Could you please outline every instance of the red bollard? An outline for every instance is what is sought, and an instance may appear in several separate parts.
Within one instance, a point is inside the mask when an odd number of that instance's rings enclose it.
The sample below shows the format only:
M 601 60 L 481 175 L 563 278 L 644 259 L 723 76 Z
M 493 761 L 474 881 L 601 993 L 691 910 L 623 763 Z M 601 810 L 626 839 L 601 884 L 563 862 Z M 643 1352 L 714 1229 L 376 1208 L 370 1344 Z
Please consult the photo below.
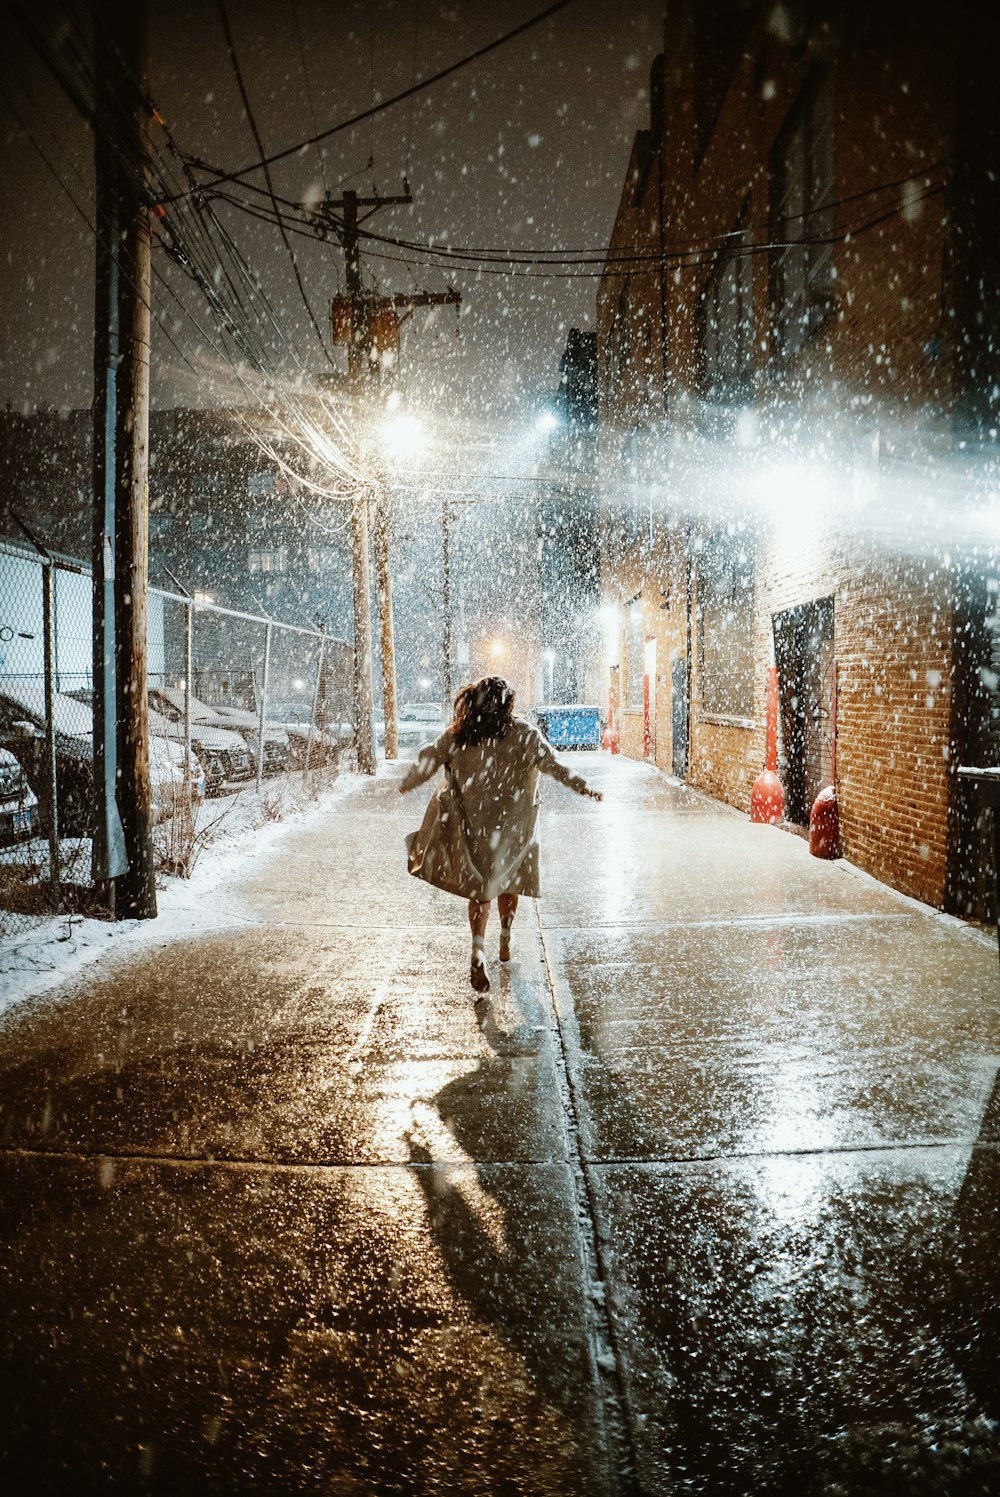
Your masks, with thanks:
M 831 706 L 831 771 L 833 783 L 818 794 L 811 809 L 809 824 L 809 848 L 812 855 L 822 858 L 831 859 L 840 857 L 839 832 L 839 811 L 836 793 L 837 720 L 839 684 L 839 667 L 834 661 Z
M 778 673 L 776 667 L 771 667 L 768 674 L 766 730 L 765 767 L 752 786 L 750 815 L 752 822 L 775 825 L 783 822 L 784 804 L 784 793 L 777 774 Z
M 809 821 L 809 850 L 812 855 L 820 858 L 831 859 L 839 857 L 839 814 L 835 789 L 829 785 L 818 794 L 811 809 Z
M 756 823 L 776 825 L 783 821 L 784 805 L 784 793 L 778 777 L 773 771 L 763 770 L 755 782 L 751 794 L 751 820 Z

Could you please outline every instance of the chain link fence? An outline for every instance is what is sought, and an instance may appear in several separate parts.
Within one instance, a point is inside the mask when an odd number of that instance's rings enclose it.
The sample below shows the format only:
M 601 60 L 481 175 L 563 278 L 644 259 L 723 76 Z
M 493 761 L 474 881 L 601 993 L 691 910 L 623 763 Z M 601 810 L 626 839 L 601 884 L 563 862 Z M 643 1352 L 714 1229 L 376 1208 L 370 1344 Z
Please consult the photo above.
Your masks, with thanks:
M 219 606 L 212 599 L 150 588 L 148 602 L 149 747 L 156 859 L 162 874 L 189 875 L 202 848 L 224 832 L 280 818 L 290 809 L 315 795 L 337 775 L 354 737 L 351 645 L 321 631 Z M 94 904 L 91 868 L 94 738 L 92 708 L 92 591 L 90 569 L 78 561 L 0 540 L 0 938 L 29 931 L 40 918 L 58 911 L 86 913 Z

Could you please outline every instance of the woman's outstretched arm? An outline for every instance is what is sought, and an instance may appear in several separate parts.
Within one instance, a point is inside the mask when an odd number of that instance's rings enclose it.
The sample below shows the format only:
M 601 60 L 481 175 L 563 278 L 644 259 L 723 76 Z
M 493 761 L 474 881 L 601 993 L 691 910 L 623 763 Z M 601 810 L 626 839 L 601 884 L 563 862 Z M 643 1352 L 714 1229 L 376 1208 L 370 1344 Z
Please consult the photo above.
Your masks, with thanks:
M 600 801 L 603 797 L 602 793 L 591 788 L 581 776 L 576 774 L 557 759 L 551 747 L 541 734 L 536 731 L 535 735 L 537 739 L 536 762 L 540 771 L 549 775 L 578 794 Z
M 448 759 L 453 743 L 452 732 L 448 729 L 433 742 L 422 747 L 415 761 L 411 764 L 399 785 L 400 794 L 405 793 L 428 781 Z

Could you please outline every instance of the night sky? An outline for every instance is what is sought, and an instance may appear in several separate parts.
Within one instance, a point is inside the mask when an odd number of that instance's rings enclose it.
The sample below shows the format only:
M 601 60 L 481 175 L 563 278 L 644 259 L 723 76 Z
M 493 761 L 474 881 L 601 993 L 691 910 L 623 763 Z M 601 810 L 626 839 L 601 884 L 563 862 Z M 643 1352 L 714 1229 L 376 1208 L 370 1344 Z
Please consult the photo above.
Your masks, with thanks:
M 386 112 L 274 167 L 275 191 L 294 200 L 344 188 L 398 194 L 406 170 L 415 204 L 381 211 L 369 226 L 380 233 L 475 247 L 606 247 L 635 131 L 646 123 L 649 67 L 661 44 L 662 2 L 611 7 L 602 0 L 574 0 L 567 8 L 483 59 Z M 16 118 L 26 125 L 89 217 L 93 211 L 92 141 L 89 130 L 49 74 L 8 8 L 2 66 L 2 174 L 5 190 L 0 398 L 18 408 L 89 405 L 91 399 L 93 238 Z M 544 8 L 540 0 L 457 0 L 452 5 L 423 0 L 360 0 L 335 6 L 310 0 L 228 0 L 228 15 L 253 110 L 267 150 L 280 150 L 403 89 L 517 26 Z M 558 381 L 558 361 L 568 327 L 593 322 L 595 279 L 526 279 L 369 258 L 365 266 L 384 290 L 457 287 L 464 296 L 458 339 L 454 310 L 418 314 L 405 328 L 400 384 L 412 401 L 500 421 L 537 403 Z M 181 149 L 214 165 L 236 169 L 255 160 L 254 141 L 242 108 L 216 4 L 206 0 L 151 8 L 151 94 Z M 155 310 L 169 309 L 171 335 L 201 371 L 197 378 L 154 327 L 152 390 L 156 406 L 226 404 L 240 395 L 226 367 L 160 287 Z M 277 231 L 228 207 L 219 210 L 273 300 L 282 328 L 313 373 L 329 367 L 308 320 Z M 340 247 L 296 239 L 299 265 L 316 319 L 326 333 L 328 301 L 343 275 Z M 52 42 L 88 43 L 85 5 L 33 6 Z M 156 263 L 207 332 L 215 333 L 201 293 L 159 251 Z

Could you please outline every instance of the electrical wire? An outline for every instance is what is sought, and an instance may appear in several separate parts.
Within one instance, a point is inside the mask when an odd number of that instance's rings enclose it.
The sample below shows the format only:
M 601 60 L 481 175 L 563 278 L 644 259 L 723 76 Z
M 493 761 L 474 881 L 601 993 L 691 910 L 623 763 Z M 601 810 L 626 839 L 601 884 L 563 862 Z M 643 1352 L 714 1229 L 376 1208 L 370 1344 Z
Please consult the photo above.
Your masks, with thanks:
M 311 126 L 314 133 L 318 133 L 318 119 L 309 76 L 302 30 L 298 10 L 298 0 L 291 0 L 291 10 L 296 37 L 296 41 L 306 94 Z M 320 151 L 319 155 L 320 161 L 320 175 L 326 197 L 332 196 L 326 172 L 325 152 Z
M 662 265 L 666 259 L 718 253 L 734 240 L 735 251 L 785 248 L 804 243 L 835 242 L 852 230 L 843 229 L 829 239 L 801 234 L 794 238 L 754 243 L 747 241 L 747 229 L 740 228 L 697 240 L 666 240 L 663 249 L 616 251 L 605 247 L 592 250 L 479 248 L 414 240 L 361 229 L 359 235 L 372 243 L 386 245 L 442 260 L 476 266 L 490 264 L 536 266 L 555 265 L 598 266 L 602 272 L 619 265 Z M 799 214 L 774 216 L 768 225 L 783 228 L 829 215 L 836 209 L 923 181 L 925 190 L 919 197 L 906 199 L 891 211 L 904 212 L 913 204 L 945 188 L 947 181 L 933 182 L 934 174 L 950 170 L 947 162 L 939 162 L 916 173 L 826 202 Z M 337 232 L 343 226 L 341 220 L 326 215 L 320 220 L 304 204 L 280 197 L 286 216 L 307 233 L 313 227 L 321 239 L 331 227 Z M 224 200 L 249 212 L 254 212 L 243 200 L 231 194 L 219 194 Z M 243 189 L 264 196 L 263 190 L 247 183 Z
M 297 286 L 325 359 L 333 368 L 337 367 L 328 349 L 305 290 L 295 254 L 285 229 L 274 191 L 265 149 L 255 118 L 234 46 L 233 39 L 224 0 L 217 0 L 217 6 L 227 45 L 229 58 L 233 69 L 250 128 L 260 156 L 260 161 L 280 233 L 291 263 Z
M 524 279 L 597 279 L 654 274 L 667 264 L 697 264 L 705 260 L 736 259 L 815 246 L 845 244 L 945 191 L 947 184 L 942 181 L 870 218 L 857 221 L 833 234 L 803 235 L 788 239 L 746 240 L 729 245 L 730 234 L 720 235 L 718 241 L 691 241 L 687 246 L 658 252 L 605 253 L 604 259 L 554 260 L 508 256 L 501 264 L 482 258 L 477 260 L 448 248 L 359 229 L 359 236 L 369 243 L 369 256 L 409 266 L 435 266 L 452 274 L 464 272 Z M 327 227 L 310 218 L 285 214 L 284 221 L 289 231 L 308 238 L 326 239 Z M 274 224 L 274 218 L 260 205 L 251 205 L 229 194 L 217 194 L 224 201 L 262 222 Z M 813 213 L 828 213 L 834 205 L 826 205 Z M 405 251 L 400 255 L 390 253 L 391 248 Z M 574 269 L 555 268 L 569 263 Z
M 334 489 L 317 483 L 300 472 L 255 428 L 242 411 L 234 407 L 231 412 L 248 436 L 279 470 L 295 483 L 322 498 L 340 500 L 351 499 L 358 486 L 370 487 L 370 478 L 341 464 L 341 472 L 352 481 L 349 489 Z M 238 367 L 215 342 L 154 264 L 152 268 L 152 276 L 195 328 L 204 343 L 210 347 L 229 365 L 245 392 L 258 402 L 267 416 L 277 423 L 283 435 L 301 450 L 303 441 L 242 375 Z M 9 96 L 5 92 L 3 97 L 11 113 L 95 239 L 109 250 L 109 244 L 77 200 L 66 182 Z M 161 316 L 155 316 L 151 303 L 146 303 L 160 331 L 188 369 L 209 393 L 214 393 L 207 380 L 169 331 Z M 324 457 L 330 458 L 333 454 L 325 452 Z
M 262 289 L 212 209 L 203 210 L 194 197 L 177 210 L 157 210 L 161 229 L 166 219 L 170 239 L 165 248 L 203 292 L 224 339 L 230 336 L 249 365 L 271 383 L 273 398 L 286 408 L 302 430 L 313 433 L 314 443 L 309 449 L 315 459 L 315 439 L 323 442 L 323 461 L 331 462 L 356 483 L 368 482 L 359 470 L 357 457 L 349 462 L 328 436 L 316 428 L 314 415 L 286 388 L 281 387 L 266 349 L 257 332 L 260 319 L 246 305 L 225 265 L 221 264 L 212 231 L 217 232 L 225 252 L 243 282 L 264 306 L 266 315 L 304 374 L 308 374 L 294 343 L 283 333 Z M 275 420 L 275 407 L 262 400 L 258 392 L 250 387 L 225 347 L 220 351 L 183 302 L 178 301 L 182 311 L 193 323 L 201 336 L 229 366 L 244 388 Z M 355 445 L 341 416 L 322 391 L 315 391 L 313 398 L 322 408 L 325 423 L 351 448 Z M 188 216 L 208 248 L 208 263 L 187 241 L 175 218 L 178 210 Z M 150 196 L 145 177 L 130 170 L 131 160 L 122 142 L 112 141 L 138 193 Z M 168 127 L 151 100 L 146 105 L 161 128 L 176 160 L 181 158 Z M 169 168 L 153 154 L 150 168 L 161 183 L 169 178 Z M 236 297 L 228 308 L 215 290 L 216 282 L 226 282 Z M 289 476 L 319 492 L 324 491 L 280 460 Z M 301 448 L 301 439 L 285 422 L 282 429 L 286 438 Z M 154 271 L 172 296 L 177 296 L 154 264 Z M 114 122 L 102 122 L 112 139 L 114 135 Z M 94 80 L 92 74 L 83 77 L 93 94 Z M 86 57 L 81 53 L 78 63 L 86 70 Z
M 212 181 L 204 185 L 219 185 L 240 180 L 265 166 L 269 167 L 277 162 L 299 154 L 308 148 L 358 124 L 454 74 L 527 32 L 566 7 L 573 0 L 556 0 L 556 2 L 515 28 L 445 68 L 396 95 L 378 103 L 344 121 L 248 166 L 229 172 L 213 167 L 194 157 L 189 158 L 194 167 L 212 173 Z

